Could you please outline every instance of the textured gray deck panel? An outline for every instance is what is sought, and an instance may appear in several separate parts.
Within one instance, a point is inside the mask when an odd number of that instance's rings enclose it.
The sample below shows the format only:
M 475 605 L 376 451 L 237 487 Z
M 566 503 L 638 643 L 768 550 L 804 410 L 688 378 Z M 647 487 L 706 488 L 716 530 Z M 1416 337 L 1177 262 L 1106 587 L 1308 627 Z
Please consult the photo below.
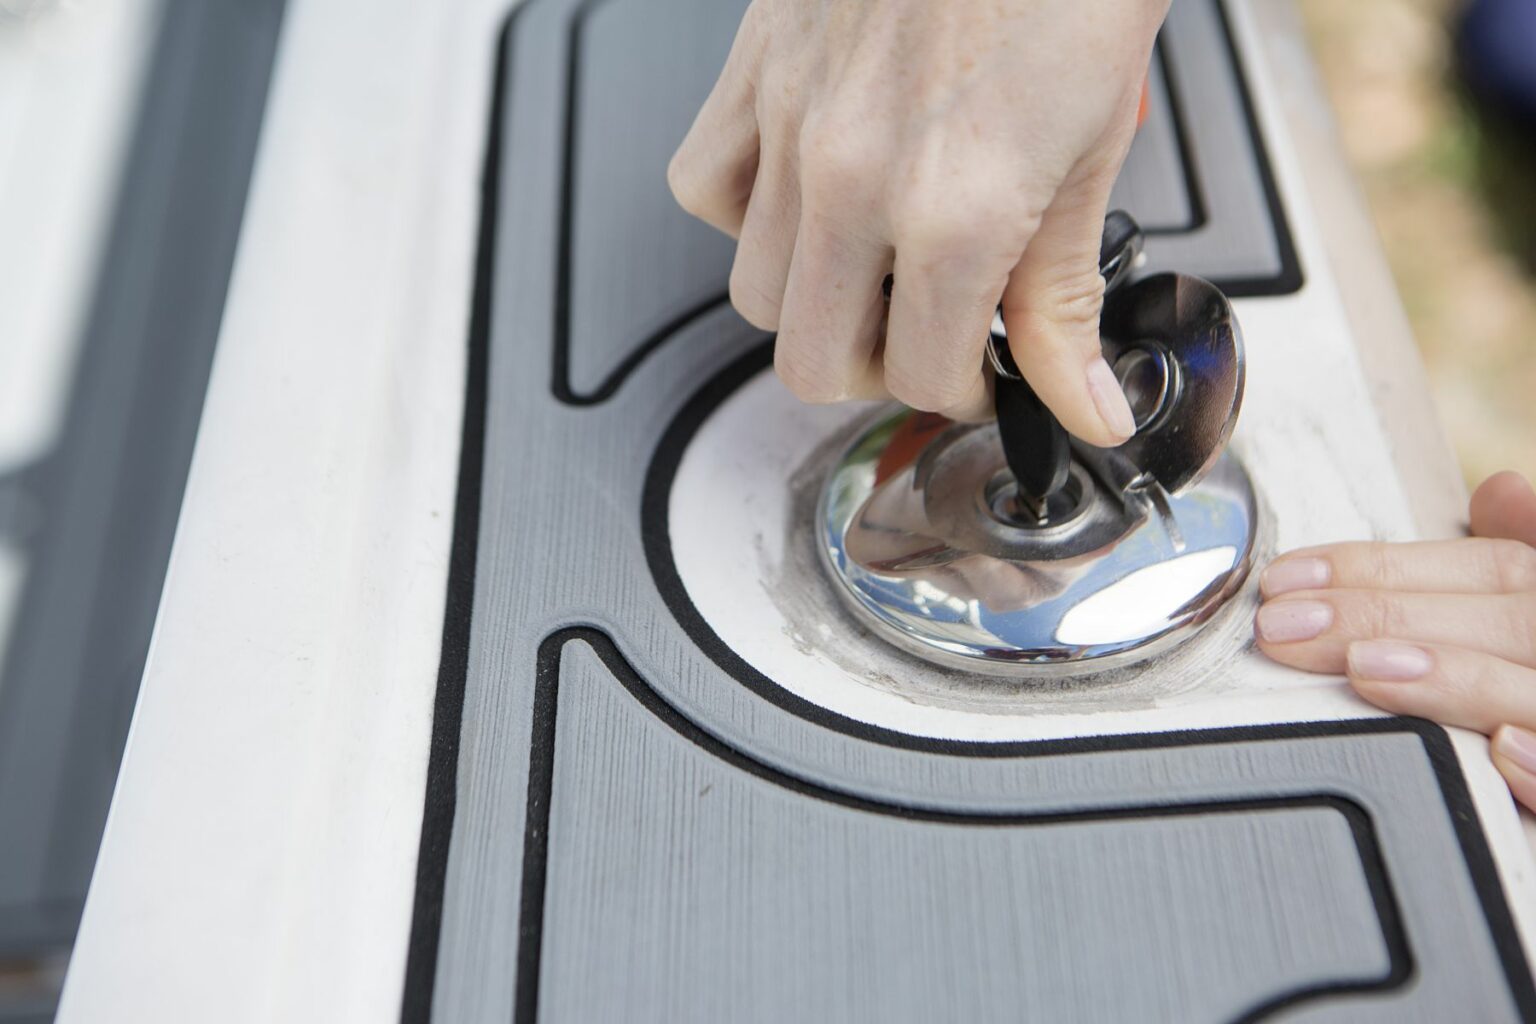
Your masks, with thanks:
M 607 0 L 587 17 L 578 82 L 573 156 L 572 253 L 581 253 L 571 280 L 571 388 L 581 394 L 593 393 L 623 358 L 674 319 L 726 290 L 735 245 L 728 237 L 684 213 L 675 203 L 658 201 L 658 191 L 666 194 L 666 166 L 719 72 L 745 5 L 741 0 L 717 0 L 693 5 L 692 17 L 658 16 L 653 4 L 621 0 Z M 622 311 L 604 297 L 616 292 L 634 297 L 632 307 Z M 668 253 L 668 260 L 652 260 L 648 253 Z
M 1220 1021 L 1310 983 L 1371 981 L 1388 973 L 1388 956 L 1347 822 L 1337 811 L 1314 807 L 1124 821 L 1031 825 L 948 824 L 845 809 L 725 766 L 662 724 L 625 692 L 584 644 L 565 647 L 558 700 L 563 729 L 556 749 L 540 1015 L 545 1020 L 763 1021 L 820 1020 L 885 1022 L 895 1020 Z
M 910 934 L 891 925 L 885 961 L 861 960 L 858 948 L 829 949 L 827 971 L 876 972 L 885 986 L 927 974 L 926 927 L 959 941 L 950 902 L 974 897 L 975 876 L 944 870 L 955 854 L 946 828 L 898 830 L 886 844 L 854 826 L 862 811 L 790 789 L 770 794 L 739 761 L 858 800 L 956 815 L 1085 815 L 1140 808 L 1146 816 L 1093 831 L 1133 849 L 1170 804 L 1342 800 L 1357 809 L 1381 858 L 1375 883 L 1388 890 L 1386 918 L 1369 923 L 1406 939 L 1404 974 L 1349 991 L 1305 993 L 1286 1019 L 1439 1020 L 1454 1015 L 1498 1022 L 1518 1016 L 1484 903 L 1446 803 L 1448 791 L 1426 746 L 1439 732 L 1286 733 L 1181 740 L 1182 745 L 1028 749 L 1006 757 L 897 741 L 804 714 L 766 682 L 732 674 L 686 630 L 649 558 L 667 525 L 641 513 L 652 461 L 679 412 L 706 383 L 747 359 L 764 366 L 763 338 L 722 305 L 700 312 L 637 364 L 606 400 L 576 405 L 555 395 L 561 223 L 564 55 L 572 4 L 537 0 L 522 7 L 512 32 L 493 267 L 485 441 L 473 613 L 432 1006 L 438 1021 L 531 1021 L 540 999 L 548 1021 L 583 1019 L 603 1000 L 623 1001 L 625 1018 L 658 1017 L 728 1005 L 727 1017 L 751 1013 L 748 996 L 725 985 L 739 958 L 802 954 L 761 924 L 778 911 L 772 887 L 775 863 L 808 885 L 874 900 L 865 852 L 902 850 L 902 867 L 930 880 L 928 913 L 893 908 Z M 1295 860 L 1296 837 L 1330 818 L 1265 810 L 1247 818 L 1192 819 L 1177 826 L 1179 848 L 1211 859 L 1248 887 L 1216 886 L 1194 904 L 1152 885 L 1124 908 L 1123 931 L 1160 936 L 1143 961 L 1122 961 L 1120 998 L 1156 990 L 1161 958 L 1186 948 L 1158 931 L 1160 921 L 1226 921 L 1225 908 L 1325 863 L 1330 876 L 1290 890 L 1318 896 L 1278 910 L 1300 940 L 1338 941 L 1363 868 L 1360 855 L 1320 841 Z M 563 685 L 560 646 L 581 625 L 637 683 L 719 751 L 685 751 L 622 696 L 586 656 L 552 723 L 536 703 L 544 686 Z M 673 287 L 667 274 L 638 272 L 586 297 L 607 307 L 587 323 L 621 325 L 633 309 L 657 309 L 650 292 Z M 989 906 L 997 956 L 1020 961 L 1055 936 L 1034 930 L 1051 918 L 1012 915 Z M 1193 959 L 1176 967 L 1193 979 L 1184 1008 L 1218 1017 L 1238 1004 L 1227 979 Z M 1087 859 L 1050 891 L 1068 908 L 1093 906 L 1125 863 L 1109 857 L 1096 880 Z M 1277 831 L 1272 861 L 1232 862 L 1233 824 Z M 1224 950 L 1239 963 L 1257 962 L 1284 944 L 1258 930 Z M 690 266 L 687 254 L 632 240 L 636 266 Z M 850 902 L 827 899 L 821 923 L 828 935 L 856 927 Z M 739 900 L 722 907 L 698 894 L 710 878 L 740 878 Z M 793 864 L 759 840 L 763 830 L 806 837 Z M 700 828 L 698 791 L 712 782 L 709 842 L 690 842 L 684 821 Z M 1288 946 L 1291 967 L 1312 965 L 1311 989 L 1339 977 Z M 613 366 L 635 339 L 615 335 L 595 341 Z M 1021 837 L 987 849 L 996 858 L 1041 849 Z M 1063 990 L 1041 1017 L 1068 1017 L 1081 1008 Z M 722 912 L 753 922 L 717 943 Z M 925 1006 L 910 998 L 886 1019 L 923 1019 Z M 582 246 L 646 237 L 613 224 L 610 233 Z M 650 957 L 647 973 L 612 960 L 627 944 L 629 957 Z M 725 975 L 695 969 L 704 954 L 724 958 Z M 1243 976 L 1260 990 L 1288 973 Z M 667 942 L 654 940 L 652 914 L 668 922 Z M 630 861 L 642 856 L 666 870 L 637 872 Z M 670 203 L 660 183 L 647 202 Z M 589 257 L 576 247 L 577 280 Z M 661 213 L 629 209 L 640 222 Z M 997 884 L 1024 884 L 1006 871 Z
M 1170 233 L 1192 229 L 1196 218 L 1195 201 L 1189 190 L 1189 172 L 1184 163 L 1178 136 L 1180 114 L 1174 110 L 1165 75 L 1163 59 L 1154 59 L 1149 69 L 1147 118 L 1134 139 L 1111 197 L 1111 207 L 1134 210 L 1139 224 L 1149 232 Z

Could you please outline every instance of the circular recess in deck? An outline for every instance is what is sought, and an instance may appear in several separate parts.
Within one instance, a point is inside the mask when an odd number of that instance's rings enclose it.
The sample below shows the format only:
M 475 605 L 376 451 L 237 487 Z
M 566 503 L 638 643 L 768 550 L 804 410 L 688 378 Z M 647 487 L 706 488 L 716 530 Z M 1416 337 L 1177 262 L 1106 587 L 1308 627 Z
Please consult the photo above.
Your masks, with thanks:
M 705 646 L 724 648 L 768 685 L 816 708 L 856 722 L 917 737 L 964 741 L 1011 742 L 1094 731 L 1086 716 L 1173 704 L 1219 679 L 1250 639 L 1251 602 L 1240 595 L 1192 641 L 1146 664 L 1069 677 L 991 677 L 928 664 L 875 637 L 848 612 L 822 568 L 814 524 L 824 477 L 874 407 L 868 403 L 808 407 L 797 401 L 766 367 L 733 389 L 707 384 L 684 417 L 696 420 L 691 431 L 668 430 L 668 442 L 682 447 L 665 499 L 665 519 L 646 528 L 667 530 L 666 557 L 670 558 L 683 598 L 707 634 Z

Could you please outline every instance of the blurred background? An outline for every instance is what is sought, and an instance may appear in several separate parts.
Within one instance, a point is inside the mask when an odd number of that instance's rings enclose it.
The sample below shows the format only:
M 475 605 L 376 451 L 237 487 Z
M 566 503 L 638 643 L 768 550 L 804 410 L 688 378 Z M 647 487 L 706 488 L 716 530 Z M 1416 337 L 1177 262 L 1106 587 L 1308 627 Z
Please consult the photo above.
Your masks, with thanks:
M 1452 440 L 1470 486 L 1498 469 L 1513 468 L 1536 480 L 1536 120 L 1536 112 L 1515 110 L 1481 79 L 1493 75 L 1501 56 L 1490 47 L 1524 54 L 1527 85 L 1536 70 L 1536 0 L 1470 4 L 1457 0 L 1299 0 L 1312 47 L 1337 117 L 1344 146 L 1370 207 L 1432 380 L 1437 410 Z

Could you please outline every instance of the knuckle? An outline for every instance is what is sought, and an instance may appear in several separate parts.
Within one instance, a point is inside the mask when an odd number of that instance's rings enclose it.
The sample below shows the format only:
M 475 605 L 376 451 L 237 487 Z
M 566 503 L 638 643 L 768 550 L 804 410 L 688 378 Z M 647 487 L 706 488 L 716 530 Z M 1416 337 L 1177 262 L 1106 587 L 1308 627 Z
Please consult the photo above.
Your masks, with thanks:
M 1473 700 L 1494 690 L 1498 683 L 1496 668 L 1497 660 L 1489 656 L 1464 654 L 1457 659 L 1454 671 L 1433 670 L 1426 681 L 1428 686 L 1453 701 L 1462 703 Z M 1437 669 L 1440 661 L 1437 657 Z
M 988 262 L 1006 257 L 1011 268 L 1043 221 L 1044 205 L 1034 201 L 1032 190 L 1020 184 L 1018 169 L 990 159 L 957 160 L 952 150 L 936 153 L 931 145 L 905 158 L 895 170 L 889 196 L 891 217 L 897 245 L 944 252 L 965 248 Z
M 696 216 L 702 216 L 710 207 L 710 191 L 704 178 L 695 171 L 693 163 L 687 152 L 687 141 L 676 151 L 667 166 L 667 183 L 676 202 L 687 212 Z
M 1524 653 L 1529 664 L 1536 665 L 1536 594 L 1523 593 L 1510 597 L 1513 638 L 1516 648 Z
M 844 201 L 862 192 L 881 159 L 869 134 L 842 116 L 824 114 L 807 118 L 802 127 L 799 144 L 800 178 L 807 197 L 832 202 Z
M 1357 562 L 1356 571 L 1359 575 L 1358 585 L 1365 587 L 1387 587 L 1392 584 L 1394 573 L 1394 548 L 1386 542 L 1373 541 L 1361 544 L 1357 551 Z
M 1511 539 L 1488 539 L 1481 542 L 1485 557 L 1489 562 L 1490 576 L 1505 593 L 1526 593 L 1536 591 L 1536 549 L 1520 541 Z
M 940 258 L 964 252 L 979 251 L 979 247 L 1013 248 L 996 228 L 1010 221 L 979 196 L 957 197 L 953 189 L 920 184 L 907 191 L 895 202 L 893 210 L 897 251 L 919 252 Z
M 753 326 L 763 330 L 777 329 L 781 302 L 767 290 L 755 276 L 747 272 L 738 261 L 733 267 L 729 281 L 729 293 L 732 304 L 739 314 Z
M 793 62 L 784 60 L 767 60 L 756 69 L 753 88 L 753 104 L 760 123 L 767 123 L 783 127 L 794 108 L 794 101 L 801 78 Z
M 739 23 L 737 33 L 738 39 L 750 41 L 756 39 L 758 35 L 770 27 L 766 22 L 771 13 L 771 6 L 763 0 L 751 0 L 745 10 Z
M 1072 334 L 1098 330 L 1103 305 L 1105 290 L 1103 278 L 1095 270 L 1091 273 L 1075 274 L 1048 287 L 1045 296 L 1048 308 L 1045 312 L 1056 322 L 1064 327 L 1080 329 Z
M 1363 638 L 1395 638 L 1403 635 L 1404 619 L 1403 610 L 1393 596 L 1381 593 L 1370 593 L 1351 603 L 1350 611 L 1345 615 L 1347 634 Z
M 687 177 L 686 158 L 683 146 L 680 146 L 672 155 L 668 163 L 666 174 L 666 178 L 669 188 L 674 196 L 681 203 L 687 186 Z

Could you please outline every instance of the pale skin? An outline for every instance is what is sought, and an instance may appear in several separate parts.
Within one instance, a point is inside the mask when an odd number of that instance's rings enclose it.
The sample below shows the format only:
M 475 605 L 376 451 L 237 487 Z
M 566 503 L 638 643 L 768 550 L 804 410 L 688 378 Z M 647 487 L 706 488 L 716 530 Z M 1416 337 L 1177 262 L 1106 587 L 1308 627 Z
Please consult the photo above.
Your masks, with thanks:
M 983 349 L 994 310 L 1001 304 L 1013 356 L 1034 389 L 1070 432 L 1096 446 L 1117 446 L 1135 430 L 1130 410 L 1101 353 L 1097 326 L 1103 298 L 1097 250 L 1110 191 L 1134 135 L 1140 87 L 1169 0 L 841 0 L 753 0 L 719 80 L 668 168 L 669 184 L 683 208 L 739 240 L 729 285 L 733 304 L 746 321 L 777 334 L 774 368 L 791 391 L 806 402 L 893 397 L 915 408 L 964 420 L 988 417 L 992 400 Z M 1471 499 L 1472 538 L 1416 544 L 1339 544 L 1288 553 L 1264 570 L 1256 632 L 1265 654 L 1302 670 L 1345 675 L 1359 695 L 1387 710 L 1474 729 L 1493 736 L 1493 757 L 1517 799 L 1536 810 L 1536 492 L 1515 473 L 1487 480 Z M 880 283 L 890 273 L 896 282 L 887 308 Z
M 1275 660 L 1308 671 L 1345 675 L 1358 695 L 1390 712 L 1427 718 L 1491 735 L 1493 759 L 1518 801 L 1536 811 L 1536 491 L 1517 473 L 1500 473 L 1486 480 L 1471 497 L 1471 538 L 1398 544 L 1344 543 L 1293 551 L 1272 562 L 1261 577 L 1262 604 L 1255 623 L 1260 648 Z
M 747 321 L 778 334 L 774 365 L 791 392 L 810 403 L 892 396 L 915 408 L 963 419 L 984 418 L 991 411 L 983 348 L 994 313 L 1001 303 L 1015 359 L 1035 390 L 1070 432 L 1098 446 L 1118 445 L 1135 430 L 1130 410 L 1100 352 L 1097 329 L 1103 289 L 1096 262 L 1109 193 L 1131 141 L 1150 52 L 1168 0 L 989 0 L 983 4 L 933 0 L 753 0 L 720 78 L 668 168 L 672 191 L 684 208 L 740 241 L 729 283 L 733 305 Z M 887 321 L 880 282 L 892 272 L 896 278 Z

